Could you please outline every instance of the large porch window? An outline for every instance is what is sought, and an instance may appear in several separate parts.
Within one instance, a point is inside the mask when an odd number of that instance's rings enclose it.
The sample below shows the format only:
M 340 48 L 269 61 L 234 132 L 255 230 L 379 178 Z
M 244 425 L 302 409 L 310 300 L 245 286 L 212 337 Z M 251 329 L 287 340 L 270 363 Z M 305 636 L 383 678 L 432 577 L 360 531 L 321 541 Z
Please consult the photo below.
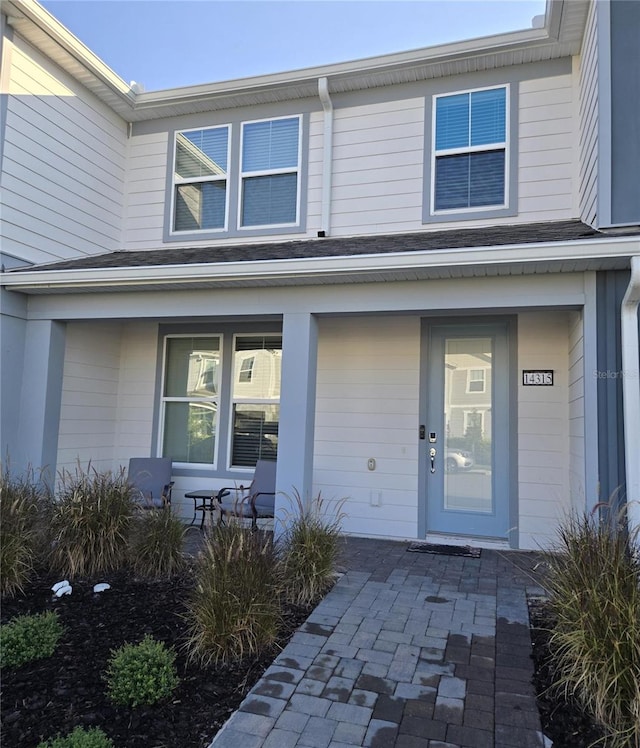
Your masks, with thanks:
M 160 449 L 162 456 L 169 457 L 176 463 L 238 468 L 254 467 L 258 459 L 276 459 L 278 438 L 282 343 L 281 334 L 240 334 L 225 337 L 221 334 L 199 336 L 169 335 L 165 337 L 160 427 Z

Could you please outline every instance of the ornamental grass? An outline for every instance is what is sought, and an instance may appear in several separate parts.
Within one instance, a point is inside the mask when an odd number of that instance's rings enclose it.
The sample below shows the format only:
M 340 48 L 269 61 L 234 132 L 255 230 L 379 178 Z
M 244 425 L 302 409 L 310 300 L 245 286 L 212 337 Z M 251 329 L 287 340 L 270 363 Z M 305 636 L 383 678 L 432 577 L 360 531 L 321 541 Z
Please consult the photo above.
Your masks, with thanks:
M 592 516 L 570 517 L 560 528 L 558 548 L 547 555 L 548 575 L 547 583 L 552 614 L 555 620 L 549 644 L 555 671 L 555 688 L 575 697 L 582 706 L 604 729 L 608 737 L 607 745 L 613 748 L 640 748 L 640 554 L 636 536 L 630 537 L 618 527 Z

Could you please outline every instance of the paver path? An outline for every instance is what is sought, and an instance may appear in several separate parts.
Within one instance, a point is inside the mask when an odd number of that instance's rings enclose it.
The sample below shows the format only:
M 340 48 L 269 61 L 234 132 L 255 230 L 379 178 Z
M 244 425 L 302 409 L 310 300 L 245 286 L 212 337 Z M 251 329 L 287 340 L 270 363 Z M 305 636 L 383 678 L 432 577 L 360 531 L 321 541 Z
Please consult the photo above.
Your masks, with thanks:
M 534 579 L 539 554 L 508 551 L 483 550 L 480 559 L 407 552 L 408 543 L 348 537 L 341 560 L 345 572 L 213 740 L 209 748 L 345 748 L 350 745 L 383 748 L 540 748 L 544 746 L 531 678 L 533 673 L 526 594 L 540 595 L 542 591 Z

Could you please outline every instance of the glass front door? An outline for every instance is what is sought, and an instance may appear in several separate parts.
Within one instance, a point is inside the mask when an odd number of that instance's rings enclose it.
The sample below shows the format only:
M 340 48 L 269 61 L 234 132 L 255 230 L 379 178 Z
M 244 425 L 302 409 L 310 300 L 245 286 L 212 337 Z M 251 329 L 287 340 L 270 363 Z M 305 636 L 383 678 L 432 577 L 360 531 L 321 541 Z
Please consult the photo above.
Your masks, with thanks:
M 435 325 L 430 331 L 427 395 L 427 531 L 506 538 L 508 532 L 509 446 L 507 330 L 505 324 L 482 325 L 463 326 Z

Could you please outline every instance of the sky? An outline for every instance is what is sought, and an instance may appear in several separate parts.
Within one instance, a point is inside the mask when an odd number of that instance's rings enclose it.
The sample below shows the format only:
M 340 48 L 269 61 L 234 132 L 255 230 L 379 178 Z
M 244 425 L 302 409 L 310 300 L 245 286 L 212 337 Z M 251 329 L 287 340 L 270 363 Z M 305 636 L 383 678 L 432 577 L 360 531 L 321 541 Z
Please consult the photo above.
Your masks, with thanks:
M 545 0 L 112 0 L 40 0 L 41 4 L 119 75 L 127 82 L 136 81 L 147 91 L 222 81 L 358 59 L 414 49 L 465 39 L 530 28 L 533 17 L 544 13 Z

